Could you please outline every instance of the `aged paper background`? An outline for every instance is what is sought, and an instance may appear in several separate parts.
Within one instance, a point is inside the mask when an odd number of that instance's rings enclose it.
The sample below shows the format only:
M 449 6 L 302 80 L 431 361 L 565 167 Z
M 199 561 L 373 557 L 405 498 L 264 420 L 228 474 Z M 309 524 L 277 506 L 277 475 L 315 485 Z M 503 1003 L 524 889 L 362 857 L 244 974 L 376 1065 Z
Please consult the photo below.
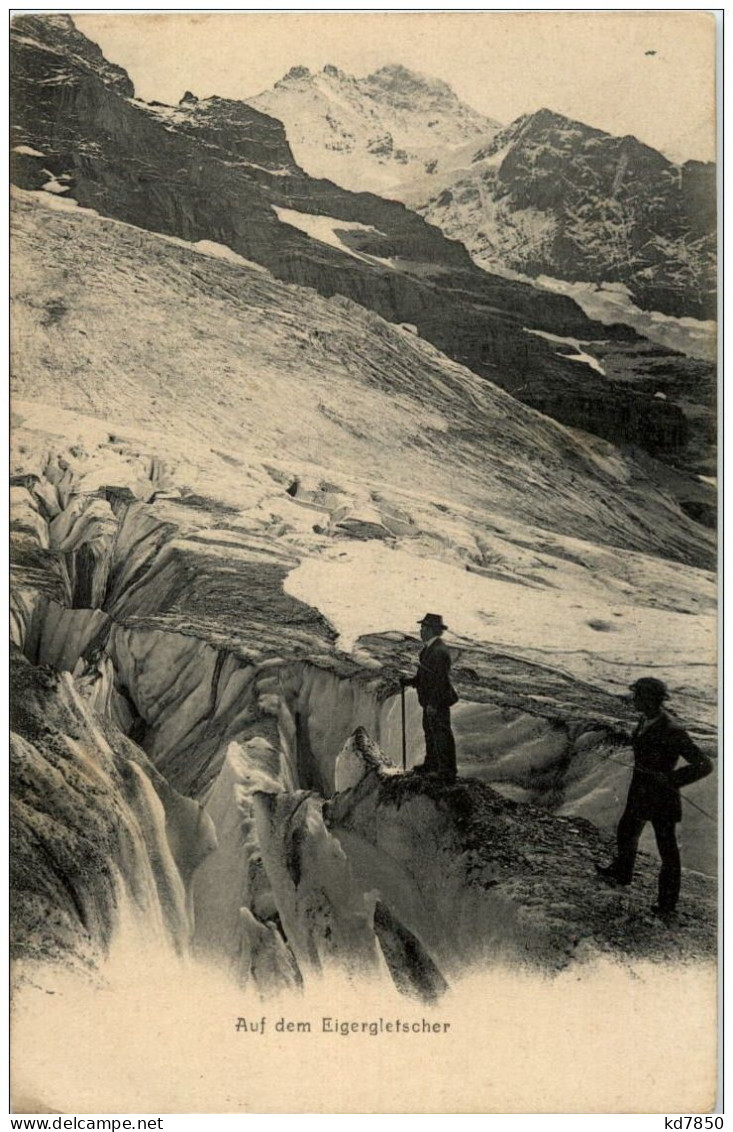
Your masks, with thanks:
M 29 997 L 14 1019 L 12 1053 L 16 1112 L 273 1112 L 371 1113 L 706 1112 L 714 1106 L 717 1086 L 717 972 L 708 965 L 669 966 L 645 963 L 632 970 L 608 962 L 573 968 L 552 979 L 501 968 L 467 974 L 436 1007 L 422 1007 L 372 986 L 312 985 L 305 995 L 261 1002 L 196 962 L 175 967 L 153 949 L 147 955 L 119 940 L 110 958 L 107 987 L 89 989 L 59 974 L 52 994 Z M 597 42 L 643 28 L 644 38 L 683 51 L 698 79 L 697 87 L 686 86 L 679 96 L 699 109 L 701 132 L 715 133 L 714 19 L 698 13 L 531 13 L 515 14 L 268 14 L 97 16 L 98 26 L 124 19 L 131 58 L 144 59 L 149 21 L 163 23 L 174 79 L 188 87 L 183 51 L 204 25 L 216 20 L 222 68 L 237 61 L 240 35 L 256 38 L 259 52 L 279 55 L 278 34 L 285 23 L 307 45 L 328 40 L 346 27 L 356 48 L 364 35 L 365 73 L 373 40 L 390 41 L 399 57 L 401 44 L 417 40 L 439 60 L 445 50 L 457 52 L 459 39 L 485 36 L 489 60 L 491 38 L 517 37 L 518 43 L 541 40 L 547 45 L 547 66 L 574 82 L 564 43 L 571 22 L 576 52 L 586 36 L 594 67 L 603 68 Z M 344 1020 L 399 1018 L 449 1023 L 448 1033 L 421 1035 L 319 1033 L 323 1016 Z M 625 90 L 605 90 L 604 99 L 633 101 L 640 135 L 659 111 L 632 84 Z M 279 1018 L 312 1023 L 311 1034 L 276 1033 Z M 257 1022 L 265 1016 L 265 1034 L 236 1031 L 238 1017 Z

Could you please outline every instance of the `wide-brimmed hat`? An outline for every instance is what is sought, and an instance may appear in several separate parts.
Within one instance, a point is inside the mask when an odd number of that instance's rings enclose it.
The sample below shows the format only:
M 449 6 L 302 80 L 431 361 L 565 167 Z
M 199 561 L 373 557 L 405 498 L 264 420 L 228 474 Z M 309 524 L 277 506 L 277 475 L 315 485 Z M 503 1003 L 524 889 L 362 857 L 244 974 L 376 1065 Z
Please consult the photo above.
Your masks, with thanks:
M 658 678 L 652 677 L 643 677 L 638 679 L 629 686 L 632 692 L 638 690 L 642 695 L 647 695 L 660 701 L 664 700 L 668 698 L 668 692 L 666 684 Z
M 425 625 L 430 628 L 442 631 L 448 630 L 448 626 L 444 624 L 441 614 L 427 613 L 417 624 Z

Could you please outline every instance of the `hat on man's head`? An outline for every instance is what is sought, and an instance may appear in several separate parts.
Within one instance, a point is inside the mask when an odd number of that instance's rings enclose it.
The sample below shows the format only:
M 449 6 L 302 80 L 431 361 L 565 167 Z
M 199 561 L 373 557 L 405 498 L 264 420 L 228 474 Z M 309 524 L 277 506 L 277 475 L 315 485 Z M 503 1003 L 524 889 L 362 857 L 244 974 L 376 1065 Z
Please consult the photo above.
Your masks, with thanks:
M 441 614 L 427 613 L 418 623 L 432 629 L 439 631 L 444 631 L 448 629 L 448 626 L 443 623 Z
M 668 698 L 668 693 L 667 688 L 664 682 L 654 677 L 643 677 L 636 680 L 629 688 L 633 691 L 638 690 L 641 694 L 660 701 L 660 702 Z

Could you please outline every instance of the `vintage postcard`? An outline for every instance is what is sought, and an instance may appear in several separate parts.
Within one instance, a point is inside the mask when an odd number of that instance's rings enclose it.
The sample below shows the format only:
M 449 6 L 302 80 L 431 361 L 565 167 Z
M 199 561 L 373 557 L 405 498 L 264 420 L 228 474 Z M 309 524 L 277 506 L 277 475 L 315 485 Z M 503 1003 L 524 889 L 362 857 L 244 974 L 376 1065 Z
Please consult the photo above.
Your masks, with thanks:
M 438 13 L 17 13 L 11 20 L 12 201 L 11 566 L 11 823 L 12 1079 L 15 1113 L 80 1114 L 139 1114 L 129 1127 L 161 1127 L 161 1113 L 712 1113 L 717 1103 L 718 820 L 716 334 L 716 16 L 704 11 Z

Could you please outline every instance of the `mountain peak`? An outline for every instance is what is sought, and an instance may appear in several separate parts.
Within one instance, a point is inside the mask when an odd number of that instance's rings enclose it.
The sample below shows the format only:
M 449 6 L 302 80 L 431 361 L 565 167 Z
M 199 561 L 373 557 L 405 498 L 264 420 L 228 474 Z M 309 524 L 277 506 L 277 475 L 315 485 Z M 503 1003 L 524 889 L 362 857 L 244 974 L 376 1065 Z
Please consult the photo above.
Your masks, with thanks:
M 399 63 L 388 63 L 379 68 L 369 76 L 373 78 L 379 76 L 392 76 L 400 78 L 422 78 L 422 76 Z
M 368 77 L 375 78 L 380 77 L 385 77 L 403 81 L 431 84 L 436 82 L 445 85 L 442 81 L 421 72 L 415 71 L 399 63 L 388 63 L 379 68 Z
M 53 58 L 48 60 L 56 73 L 56 82 L 66 82 L 67 75 L 63 65 L 61 51 L 68 60 L 87 71 L 92 72 L 107 85 L 126 97 L 134 97 L 134 86 L 127 73 L 123 68 L 108 61 L 99 46 L 79 31 L 69 15 L 40 13 L 16 16 L 12 20 L 10 30 L 14 51 L 25 52 L 41 49 Z
M 313 77 L 310 70 L 306 65 L 294 65 L 289 70 L 279 81 L 274 84 L 276 88 L 288 83 L 290 81 L 295 81 L 303 79 L 309 79 Z
M 528 115 L 527 117 L 537 121 L 558 122 L 563 123 L 573 121 L 564 115 L 546 106 L 544 106 Z
M 563 145 L 575 147 L 605 145 L 615 154 L 622 150 L 634 155 L 635 159 L 644 160 L 660 167 L 668 167 L 672 164 L 665 155 L 641 141 L 634 134 L 614 135 L 604 130 L 571 118 L 545 107 L 525 115 L 508 126 L 503 133 L 512 135 L 518 140 L 539 134 L 549 135 Z M 498 134 L 495 143 L 500 141 Z
M 389 63 L 363 77 L 356 77 L 330 62 L 317 71 L 295 65 L 273 88 L 247 100 L 250 105 L 283 122 L 298 165 L 314 176 L 327 178 L 344 187 L 372 191 L 401 199 L 400 186 L 444 175 L 448 163 L 463 164 L 474 148 L 486 143 L 498 130 L 499 124 L 463 103 L 443 80 L 416 72 L 399 63 Z
M 451 87 L 441 79 L 414 71 L 397 62 L 385 65 L 366 77 L 365 82 L 383 89 L 396 92 L 400 91 L 412 94 L 423 91 L 456 101 L 457 97 Z
M 568 117 L 547 107 L 543 107 L 539 109 L 522 115 L 507 128 L 511 129 L 513 125 L 521 124 L 523 128 L 530 127 L 534 129 L 580 129 L 587 134 L 602 134 L 603 132 L 574 119 Z
M 52 36 L 62 35 L 67 41 L 69 36 L 78 38 L 80 34 L 77 30 L 70 16 L 65 14 L 31 14 L 14 17 L 11 22 L 11 31 L 17 34 L 27 35 L 31 33 L 43 41 Z

